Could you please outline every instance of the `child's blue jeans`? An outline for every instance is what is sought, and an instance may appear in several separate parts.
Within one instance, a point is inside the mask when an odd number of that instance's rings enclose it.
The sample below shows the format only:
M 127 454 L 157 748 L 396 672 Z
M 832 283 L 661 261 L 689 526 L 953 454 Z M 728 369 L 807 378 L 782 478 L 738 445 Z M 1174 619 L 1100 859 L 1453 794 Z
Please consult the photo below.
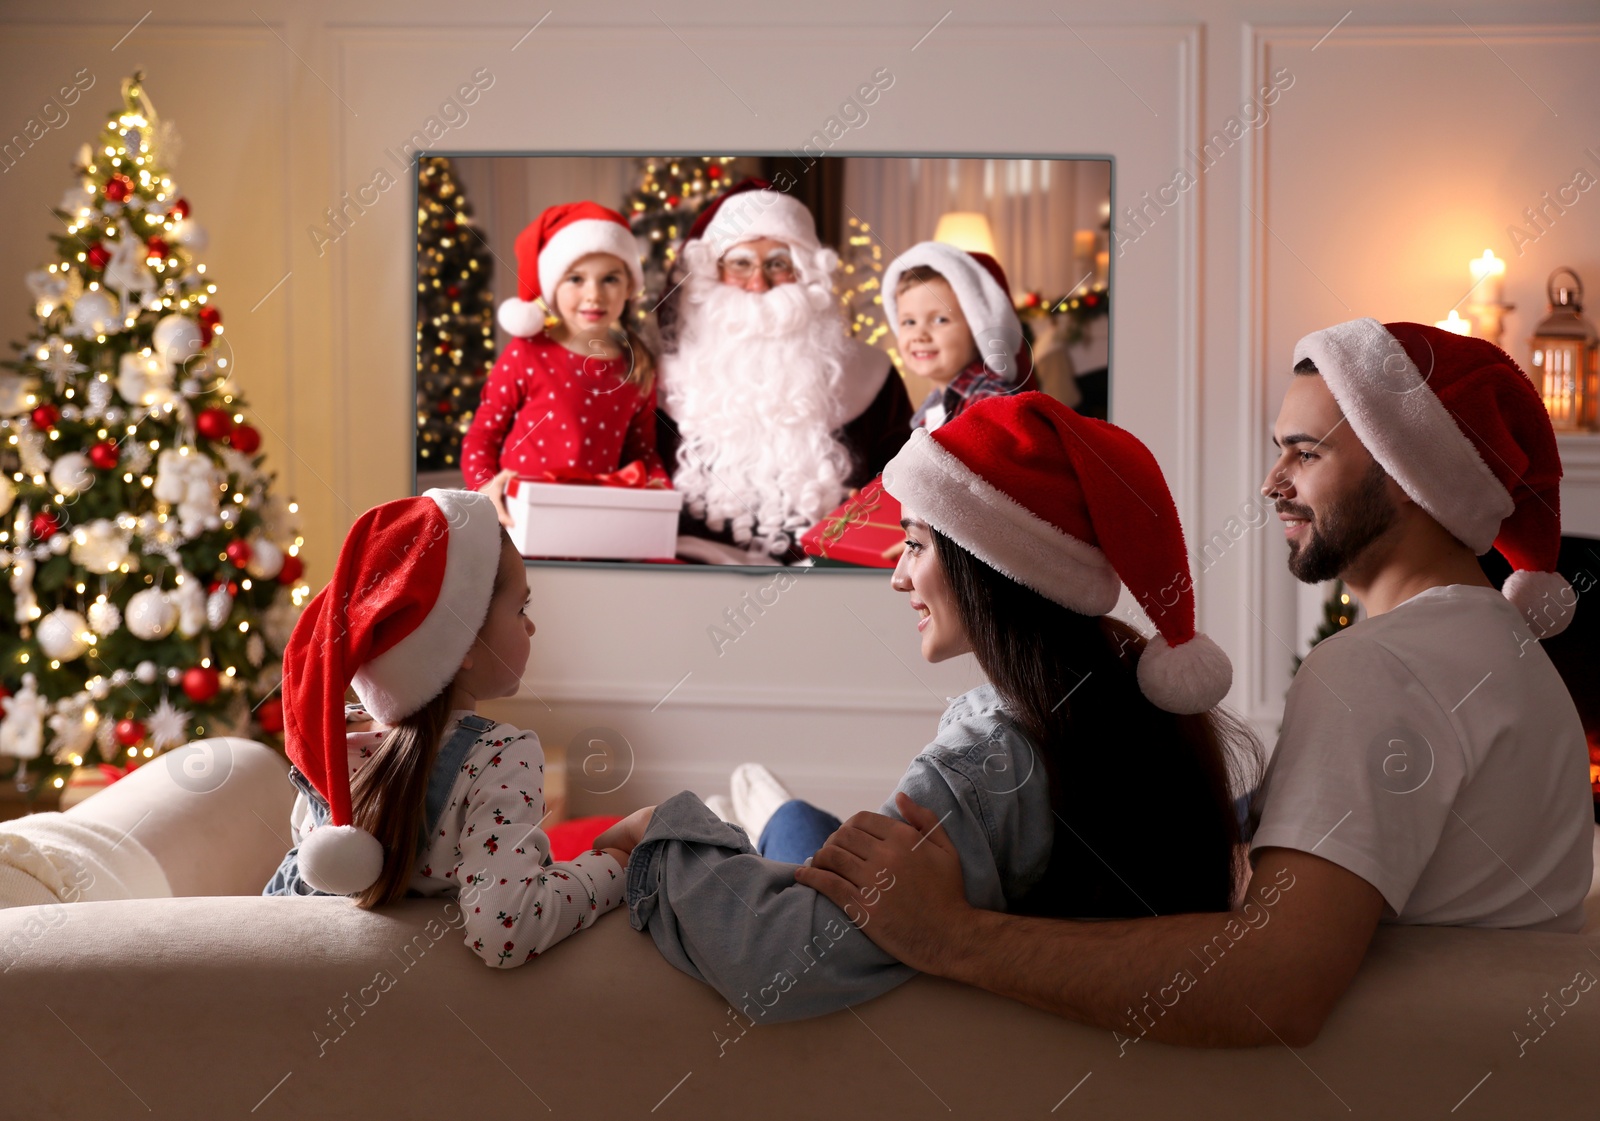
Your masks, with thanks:
M 795 799 L 785 803 L 776 810 L 764 828 L 757 843 L 757 851 L 765 858 L 785 863 L 802 864 L 812 856 L 841 824 L 839 819 L 801 800 Z

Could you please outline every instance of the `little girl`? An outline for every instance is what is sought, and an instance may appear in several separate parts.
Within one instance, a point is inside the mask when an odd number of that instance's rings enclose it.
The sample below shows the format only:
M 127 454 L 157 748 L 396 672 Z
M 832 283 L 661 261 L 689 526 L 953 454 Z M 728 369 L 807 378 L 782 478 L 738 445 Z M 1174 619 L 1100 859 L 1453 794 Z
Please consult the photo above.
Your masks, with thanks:
M 891 262 L 883 278 L 884 304 L 904 367 L 936 385 L 912 418 L 911 427 L 933 430 L 957 416 L 967 405 L 984 398 L 1031 388 L 1031 362 L 1003 269 L 990 255 L 970 253 L 944 243 L 929 241 L 917 244 Z
M 656 449 L 654 358 L 635 332 L 622 323 L 629 299 L 644 287 L 634 235 L 621 214 L 589 201 L 550 207 L 516 239 L 520 295 L 501 304 L 499 324 L 514 337 L 501 354 L 486 383 L 462 448 L 462 470 L 466 486 L 491 496 L 503 525 L 512 525 L 504 500 L 507 481 L 516 476 L 552 482 L 567 481 L 573 472 L 600 476 L 626 467 L 641 473 L 650 487 L 671 486 Z
M 292 846 L 264 895 L 352 894 L 364 909 L 387 904 L 409 893 L 459 898 L 466 943 L 489 965 L 508 969 L 529 960 L 622 902 L 626 854 L 595 849 L 565 863 L 550 863 L 543 795 L 543 755 L 537 734 L 477 716 L 478 701 L 517 693 L 535 627 L 524 613 L 529 596 L 524 565 L 486 495 L 460 490 L 428 490 L 425 495 L 388 502 L 363 514 L 348 533 L 332 578 L 297 621 L 284 655 L 283 698 L 291 780 L 299 791 L 291 818 Z M 346 706 L 343 695 L 352 684 L 361 704 Z
M 973 653 L 989 681 L 954 700 L 896 788 L 936 816 L 959 854 L 968 902 L 979 908 L 1058 917 L 1105 918 L 1225 910 L 1232 904 L 1238 826 L 1230 764 L 1259 750 L 1243 725 L 1216 709 L 1232 681 L 1227 655 L 1194 628 L 1194 596 L 1178 514 L 1155 458 L 1131 433 L 1077 414 L 1046 394 L 1030 392 L 979 401 L 936 432 L 918 429 L 883 472 L 883 486 L 901 505 L 907 542 L 890 585 L 908 597 L 927 662 Z M 630 851 L 628 902 L 634 929 L 649 929 L 660 952 L 679 969 L 716 987 L 746 1025 L 820 1015 L 868 999 L 908 979 L 914 972 L 879 949 L 830 900 L 795 880 L 812 874 L 771 857 L 803 860 L 839 821 L 833 818 L 800 849 L 793 842 L 817 810 L 782 823 L 781 788 L 769 803 L 758 848 L 688 791 L 621 821 L 596 841 Z M 1159 632 L 1149 640 L 1110 616 L 1125 583 Z M 875 892 L 913 890 L 890 877 L 877 880 Z M 879 812 L 905 820 L 892 797 Z

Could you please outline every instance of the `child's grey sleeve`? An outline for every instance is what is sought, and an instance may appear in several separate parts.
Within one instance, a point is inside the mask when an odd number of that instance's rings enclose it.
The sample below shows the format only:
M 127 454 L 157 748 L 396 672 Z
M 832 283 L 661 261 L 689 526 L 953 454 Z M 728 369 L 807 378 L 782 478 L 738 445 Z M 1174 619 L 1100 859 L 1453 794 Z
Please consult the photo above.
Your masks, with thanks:
M 910 978 L 915 972 L 877 948 L 843 911 L 824 896 L 794 882 L 794 865 L 767 860 L 756 854 L 742 830 L 719 819 L 691 792 L 683 792 L 656 807 L 643 842 L 632 852 L 628 868 L 628 902 L 631 924 L 640 931 L 648 927 L 661 954 L 680 970 L 713 986 L 745 1019 L 761 1024 L 819 1016 L 877 996 Z

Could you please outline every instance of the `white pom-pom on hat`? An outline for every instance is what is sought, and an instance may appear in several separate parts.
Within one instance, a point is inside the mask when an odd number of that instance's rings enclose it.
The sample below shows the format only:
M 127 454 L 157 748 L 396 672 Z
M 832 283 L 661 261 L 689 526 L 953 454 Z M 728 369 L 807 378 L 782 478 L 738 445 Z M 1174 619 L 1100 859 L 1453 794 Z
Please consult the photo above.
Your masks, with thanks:
M 497 319 L 501 327 L 514 337 L 523 338 L 531 337 L 541 333 L 544 329 L 545 314 L 539 303 L 511 298 L 503 302 L 497 310 Z
M 1232 683 L 1231 663 L 1225 652 L 1207 635 L 1199 633 L 1176 647 L 1169 646 L 1165 638 L 1158 633 L 1148 641 L 1138 662 L 1137 679 L 1143 694 L 1160 709 L 1180 715 L 1188 715 L 1206 712 L 1221 703 L 1227 695 Z
M 304 837 L 298 850 L 298 867 L 303 879 L 317 890 L 337 895 L 351 895 L 363 891 L 376 882 L 382 872 L 384 853 L 381 843 L 370 833 L 355 826 L 326 824 L 313 830 Z
M 1503 586 L 1502 593 L 1519 611 L 1535 637 L 1541 640 L 1562 633 L 1571 621 L 1576 603 L 1576 594 L 1567 580 L 1557 572 L 1520 569 L 1510 575 Z

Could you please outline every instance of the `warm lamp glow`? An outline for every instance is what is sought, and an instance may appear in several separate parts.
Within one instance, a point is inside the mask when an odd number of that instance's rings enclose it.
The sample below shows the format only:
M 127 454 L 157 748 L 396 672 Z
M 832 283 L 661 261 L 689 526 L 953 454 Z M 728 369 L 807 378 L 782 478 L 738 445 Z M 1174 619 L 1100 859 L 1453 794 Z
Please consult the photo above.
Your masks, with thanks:
M 947 212 L 939 220 L 933 240 L 952 245 L 968 252 L 981 252 L 992 256 L 996 255 L 993 235 L 986 215 L 979 212 Z
M 1503 285 L 1506 266 L 1505 262 L 1494 255 L 1491 250 L 1486 249 L 1480 257 L 1472 260 L 1469 265 L 1474 281 L 1475 302 L 1485 304 L 1497 304 L 1503 302 Z

